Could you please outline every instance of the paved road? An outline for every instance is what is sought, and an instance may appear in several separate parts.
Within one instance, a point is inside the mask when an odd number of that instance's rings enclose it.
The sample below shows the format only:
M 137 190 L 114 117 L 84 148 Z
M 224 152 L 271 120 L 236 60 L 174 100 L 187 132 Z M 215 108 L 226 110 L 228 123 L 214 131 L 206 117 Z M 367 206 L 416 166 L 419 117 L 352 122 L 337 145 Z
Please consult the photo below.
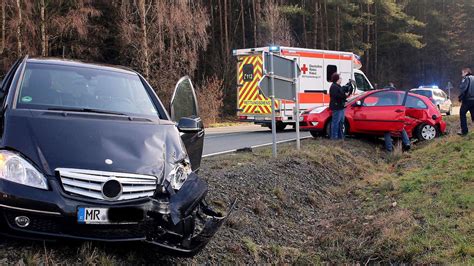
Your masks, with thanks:
M 204 149 L 203 153 L 204 157 L 223 153 L 232 152 L 238 149 L 260 146 L 271 145 L 272 141 L 272 135 L 270 129 L 256 125 L 248 124 L 250 125 L 216 128 L 210 128 L 206 129 L 206 135 L 204 141 Z M 288 129 L 283 132 L 277 132 L 277 141 L 283 142 L 295 140 L 296 136 L 296 131 L 292 129 Z M 301 137 L 306 138 L 310 137 L 309 132 L 301 132 Z

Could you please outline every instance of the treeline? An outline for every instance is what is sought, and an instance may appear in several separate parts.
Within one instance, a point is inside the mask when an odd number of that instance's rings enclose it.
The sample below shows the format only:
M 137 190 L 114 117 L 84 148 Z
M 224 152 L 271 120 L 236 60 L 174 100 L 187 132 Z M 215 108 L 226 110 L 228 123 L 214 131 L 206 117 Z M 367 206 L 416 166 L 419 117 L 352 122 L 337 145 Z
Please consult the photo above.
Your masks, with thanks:
M 322 49 L 353 51 L 362 57 L 363 69 L 371 81 L 382 86 L 391 81 L 399 87 L 407 88 L 424 84 L 437 84 L 444 88 L 449 80 L 455 85 L 459 83 L 460 67 L 473 64 L 474 52 L 472 48 L 474 31 L 474 0 L 267 0 L 95 0 L 0 0 L 1 16 L 0 73 L 4 73 L 15 59 L 26 54 L 33 56 L 52 56 L 123 65 L 136 69 L 149 79 L 161 97 L 167 102 L 176 81 L 183 75 L 191 75 L 198 85 L 201 99 L 206 99 L 203 104 L 212 118 L 222 113 L 216 112 L 223 104 L 228 115 L 235 111 L 235 59 L 232 55 L 232 50 L 238 48 L 264 46 L 273 44 Z

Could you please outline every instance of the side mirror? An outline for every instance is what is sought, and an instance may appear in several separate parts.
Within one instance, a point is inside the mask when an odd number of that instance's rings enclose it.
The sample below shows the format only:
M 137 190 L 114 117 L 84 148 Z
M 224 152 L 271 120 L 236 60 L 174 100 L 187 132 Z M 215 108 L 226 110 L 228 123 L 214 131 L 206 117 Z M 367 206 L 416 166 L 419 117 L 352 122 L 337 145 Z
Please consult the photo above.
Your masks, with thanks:
M 362 106 L 362 102 L 359 100 L 355 102 L 353 106 L 358 107 Z
M 187 133 L 195 133 L 201 131 L 203 127 L 202 122 L 200 118 L 196 118 L 182 117 L 179 121 L 177 127 L 180 132 Z

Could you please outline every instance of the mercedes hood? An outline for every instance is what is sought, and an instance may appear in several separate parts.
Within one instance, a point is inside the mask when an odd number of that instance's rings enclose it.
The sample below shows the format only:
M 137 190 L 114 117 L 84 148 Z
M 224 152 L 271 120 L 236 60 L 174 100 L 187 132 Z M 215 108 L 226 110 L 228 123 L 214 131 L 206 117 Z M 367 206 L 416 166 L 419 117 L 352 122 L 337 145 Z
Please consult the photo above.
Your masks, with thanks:
M 70 168 L 154 175 L 158 177 L 163 176 L 163 171 L 167 172 L 167 166 L 187 156 L 178 131 L 174 124 L 168 120 L 150 119 L 142 119 L 123 116 L 83 113 L 14 109 L 8 110 L 2 125 L 3 129 L 1 138 L 3 148 L 17 151 L 34 164 L 46 175 L 53 176 L 56 168 Z

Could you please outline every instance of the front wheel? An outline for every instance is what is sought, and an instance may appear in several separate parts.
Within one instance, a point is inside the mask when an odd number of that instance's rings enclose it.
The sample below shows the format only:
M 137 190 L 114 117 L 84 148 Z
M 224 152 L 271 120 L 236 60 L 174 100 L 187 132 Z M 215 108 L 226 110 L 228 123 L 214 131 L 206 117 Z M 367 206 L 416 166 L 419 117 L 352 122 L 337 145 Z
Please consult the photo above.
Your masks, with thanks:
M 438 136 L 438 131 L 436 127 L 425 123 L 423 123 L 419 125 L 417 129 L 417 136 L 418 140 L 423 141 L 428 140 L 432 140 Z
M 332 123 L 332 119 L 329 119 L 327 123 L 326 122 L 325 131 L 326 135 L 329 139 L 331 137 Z M 347 135 L 349 130 L 349 125 L 347 120 L 346 119 L 343 125 L 343 131 L 344 135 Z

